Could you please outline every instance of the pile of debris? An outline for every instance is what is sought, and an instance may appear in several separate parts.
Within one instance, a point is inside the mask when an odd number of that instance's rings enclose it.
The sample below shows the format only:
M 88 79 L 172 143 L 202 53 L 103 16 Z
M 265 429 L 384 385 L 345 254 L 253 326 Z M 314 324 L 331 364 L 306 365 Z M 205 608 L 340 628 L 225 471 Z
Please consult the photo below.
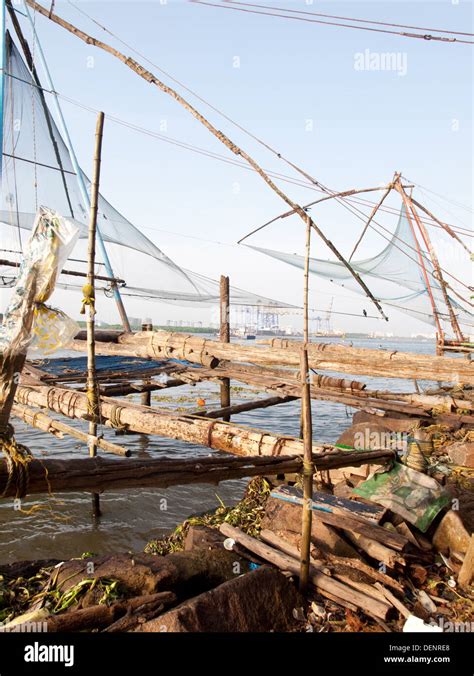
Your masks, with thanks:
M 273 485 L 260 478 L 251 481 L 244 499 L 232 509 L 221 505 L 216 512 L 189 519 L 164 540 L 151 542 L 144 553 L 84 557 L 65 562 L 56 561 L 16 564 L 0 567 L 0 602 L 4 609 L 2 631 L 16 631 L 30 623 L 43 623 L 46 631 L 237 632 L 296 631 L 472 631 L 473 606 L 474 536 L 470 535 L 468 507 L 431 477 L 397 463 L 367 478 L 368 467 L 331 470 L 314 488 L 309 589 L 303 597 L 298 590 L 302 509 L 302 492 L 296 475 Z

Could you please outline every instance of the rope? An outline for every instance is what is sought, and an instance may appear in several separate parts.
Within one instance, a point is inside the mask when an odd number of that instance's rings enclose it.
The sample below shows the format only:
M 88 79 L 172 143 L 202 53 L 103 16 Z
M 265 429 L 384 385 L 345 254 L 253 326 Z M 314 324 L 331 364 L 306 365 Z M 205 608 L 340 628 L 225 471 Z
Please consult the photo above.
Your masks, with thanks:
M 8 476 L 0 498 L 6 497 L 13 485 L 16 499 L 24 497 L 27 493 L 29 478 L 28 464 L 32 459 L 32 455 L 28 448 L 22 444 L 18 444 L 14 438 L 14 431 L 12 425 L 8 424 L 4 433 L 0 437 L 0 448 L 5 458 L 7 464 Z
M 121 411 L 124 410 L 124 407 L 114 404 L 113 404 L 110 412 L 109 421 L 112 427 L 119 430 L 125 430 L 126 426 L 121 423 L 120 419 Z

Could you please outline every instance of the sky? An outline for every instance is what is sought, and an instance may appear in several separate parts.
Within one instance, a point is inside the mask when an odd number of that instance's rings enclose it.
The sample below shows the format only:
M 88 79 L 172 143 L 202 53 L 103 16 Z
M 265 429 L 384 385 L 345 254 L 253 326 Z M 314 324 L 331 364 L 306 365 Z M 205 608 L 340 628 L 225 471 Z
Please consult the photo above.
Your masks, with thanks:
M 56 0 L 55 13 L 129 54 L 159 75 L 166 84 L 173 84 L 160 67 L 323 183 L 336 191 L 387 184 L 397 170 L 416 184 L 414 195 L 448 222 L 471 228 L 469 209 L 453 206 L 452 201 L 472 208 L 472 45 L 449 44 L 246 13 L 181 0 L 115 1 Z M 40 15 L 34 19 L 57 92 L 92 110 L 60 100 L 79 161 L 86 172 L 91 173 L 96 109 L 106 112 L 100 191 L 108 200 L 179 265 L 214 278 L 226 273 L 236 286 L 300 306 L 303 296 L 303 277 L 299 270 L 235 244 L 245 234 L 287 209 L 285 204 L 254 172 L 183 149 L 114 123 L 110 116 L 231 158 L 231 154 L 178 104 L 109 55 L 86 44 Z M 264 3 L 274 7 L 473 33 L 471 1 L 428 0 L 385 2 L 286 0 Z M 358 317 L 333 316 L 333 327 L 353 331 L 389 331 L 401 336 L 431 328 L 393 310 L 389 322 L 363 318 L 362 310 L 378 315 L 368 300 L 314 276 L 310 283 L 310 306 L 325 312 L 334 296 L 333 311 L 356 313 Z M 266 168 L 298 179 L 293 169 L 204 104 L 178 87 L 214 124 Z M 349 254 L 364 224 L 333 203 L 312 211 L 313 217 L 342 253 Z M 280 221 L 249 239 L 247 243 L 293 253 L 304 253 L 304 223 L 295 217 Z M 216 321 L 216 310 L 181 308 L 127 298 L 124 302 L 131 317 L 151 317 L 157 325 L 169 319 Z M 440 248 L 441 263 L 471 284 L 471 269 L 466 254 L 449 245 L 433 231 L 433 240 Z M 112 259 L 119 276 L 135 273 L 144 265 L 147 275 L 153 277 L 153 259 L 141 263 L 133 253 Z M 277 183 L 293 199 L 304 204 L 320 196 L 311 189 L 282 181 Z M 56 302 L 77 318 L 80 306 L 80 296 L 56 292 Z M 374 255 L 387 243 L 373 232 L 360 247 L 361 257 Z M 88 19 L 81 9 L 156 65 L 151 66 Z M 117 321 L 111 300 L 99 299 L 99 320 Z M 312 255 L 321 259 L 333 257 L 323 243 L 313 235 Z M 386 52 L 395 55 L 392 69 L 369 68 Z M 393 232 L 396 215 L 384 215 L 381 222 Z M 302 319 L 287 316 L 280 323 L 299 325 Z

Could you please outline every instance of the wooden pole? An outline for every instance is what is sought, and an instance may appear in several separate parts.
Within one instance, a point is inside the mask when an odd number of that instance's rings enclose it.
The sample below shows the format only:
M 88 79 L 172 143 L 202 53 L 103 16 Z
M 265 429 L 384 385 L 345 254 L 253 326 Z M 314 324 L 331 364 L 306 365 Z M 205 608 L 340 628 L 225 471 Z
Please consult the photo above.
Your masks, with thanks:
M 440 347 L 444 342 L 444 332 L 440 321 L 438 309 L 432 291 L 432 289 L 428 273 L 415 230 L 410 213 L 410 204 L 408 196 L 401 185 L 400 180 L 395 183 L 395 187 L 401 196 L 405 207 L 406 215 L 409 224 L 414 238 L 420 266 L 421 267 L 431 304 L 434 317 L 438 331 L 436 351 L 437 351 L 437 355 L 443 354 L 440 351 Z
M 218 366 L 220 360 L 250 363 L 258 365 L 273 365 L 296 367 L 300 366 L 301 342 L 278 338 L 263 340 L 269 346 L 263 350 L 261 343 L 251 346 L 206 339 L 188 334 L 163 332 L 127 335 L 122 333 L 116 342 L 104 342 L 97 345 L 97 353 L 141 357 L 149 357 L 160 360 L 168 358 L 184 359 L 211 368 Z M 474 384 L 474 364 L 461 359 L 388 350 L 358 348 L 332 343 L 309 343 L 308 350 L 310 367 L 319 371 L 332 371 L 354 375 L 402 379 L 412 379 Z M 71 342 L 71 349 L 84 350 L 84 342 L 77 340 Z
M 33 427 L 57 436 L 69 435 L 87 444 L 89 440 L 88 435 L 84 432 L 66 424 L 63 422 L 52 418 L 41 411 L 29 408 L 20 404 L 14 404 L 11 411 L 12 415 L 22 420 Z M 106 451 L 120 456 L 129 457 L 132 452 L 128 449 L 101 438 L 97 438 L 96 442 L 98 447 Z
M 309 368 L 308 363 L 309 321 L 309 304 L 308 300 L 309 290 L 309 266 L 311 235 L 311 223 L 308 217 L 306 233 L 306 252 L 304 274 L 304 306 L 303 319 L 304 323 L 303 334 L 303 344 L 301 356 L 301 374 L 302 392 L 301 396 L 302 416 L 303 446 L 304 450 L 303 457 L 303 488 L 304 500 L 302 514 L 302 536 L 300 554 L 300 591 L 305 592 L 308 584 L 310 565 L 310 549 L 312 518 L 312 509 L 311 509 L 314 467 L 312 459 L 312 421 Z
M 367 230 L 375 215 L 383 203 L 390 193 L 393 188 L 393 180 L 392 183 L 388 185 L 386 190 L 379 201 L 374 207 L 366 223 L 365 224 L 361 234 L 354 247 L 349 257 L 348 261 L 351 261 L 355 253 Z M 399 174 L 395 174 L 394 181 L 401 175 Z
M 88 265 L 87 282 L 84 296 L 85 300 L 84 305 L 87 309 L 87 394 L 90 414 L 88 444 L 90 457 L 95 457 L 97 453 L 97 423 L 100 419 L 100 401 L 98 393 L 98 386 L 96 377 L 95 354 L 95 281 L 94 277 L 95 267 L 95 252 L 97 221 L 102 143 L 104 119 L 104 113 L 99 111 L 96 125 L 94 159 L 90 201 L 90 214 L 88 244 Z M 93 493 L 92 502 L 93 515 L 96 519 L 101 515 L 99 493 Z
M 220 281 L 220 341 L 226 343 L 230 343 L 230 294 L 229 277 L 221 274 Z M 230 391 L 230 378 L 222 378 L 220 386 L 220 396 L 221 408 L 227 408 L 231 406 Z M 227 422 L 230 421 L 230 414 L 226 412 L 223 416 L 223 420 Z
M 437 280 L 441 288 L 442 294 L 450 316 L 451 325 L 457 340 L 463 341 L 464 337 L 460 328 L 458 321 L 447 292 L 446 285 L 439 262 L 437 255 L 434 249 L 428 232 L 425 226 L 421 220 L 414 206 L 411 196 L 408 196 L 411 211 L 420 231 L 430 256 L 432 263 L 437 275 Z
M 141 405 L 147 406 L 151 406 L 151 394 L 152 390 L 147 388 L 147 384 L 148 385 L 152 384 L 150 380 L 146 380 L 142 382 L 145 389 L 144 389 L 141 395 L 140 399 Z M 153 331 L 153 325 L 150 323 L 142 323 L 142 332 L 147 331 Z
M 27 494 L 72 492 L 70 491 L 90 491 L 97 492 L 121 490 L 125 488 L 165 488 L 169 486 L 206 483 L 217 484 L 222 481 L 231 480 L 254 476 L 271 476 L 283 473 L 297 473 L 301 467 L 301 458 L 297 456 L 264 457 L 260 456 L 242 458 L 238 457 L 225 457 L 219 454 L 215 456 L 203 456 L 184 459 L 162 458 L 132 458 L 123 461 L 102 457 L 71 459 L 51 459 L 31 460 L 28 464 L 28 479 Z M 0 460 L 0 486 L 6 485 L 9 474 L 9 468 L 6 460 Z M 3 497 L 15 496 L 15 485 L 12 481 Z

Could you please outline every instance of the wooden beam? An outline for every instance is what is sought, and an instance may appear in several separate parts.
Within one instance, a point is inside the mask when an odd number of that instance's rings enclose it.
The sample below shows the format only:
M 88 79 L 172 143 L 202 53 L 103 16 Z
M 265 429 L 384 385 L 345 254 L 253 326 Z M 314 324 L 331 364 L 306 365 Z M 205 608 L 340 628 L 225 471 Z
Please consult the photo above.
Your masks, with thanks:
M 298 472 L 302 463 L 301 458 L 288 456 L 272 457 L 224 458 L 220 456 L 214 457 L 193 458 L 182 460 L 167 458 L 139 459 L 133 458 L 123 462 L 101 457 L 91 457 L 79 459 L 53 459 L 31 460 L 28 464 L 28 485 L 27 494 L 54 493 L 77 491 L 90 491 L 96 493 L 103 491 L 150 487 L 163 488 L 174 485 L 181 485 L 195 483 L 209 483 L 216 484 L 222 481 L 260 475 L 273 475 Z M 0 486 L 5 486 L 9 475 L 7 462 L 0 461 Z M 4 497 L 11 497 L 15 495 L 15 483 L 13 480 Z
M 196 416 L 171 414 L 109 398 L 101 397 L 101 413 L 103 421 L 108 421 L 115 426 L 128 428 L 132 431 L 148 434 L 154 434 L 198 444 L 237 455 L 300 455 L 304 452 L 302 440 L 291 437 L 281 436 L 265 431 Z M 88 411 L 87 395 L 71 389 L 42 386 L 18 387 L 16 402 L 29 406 L 48 408 L 67 417 L 87 419 Z M 340 451 L 330 444 L 313 444 L 313 453 L 317 455 L 315 461 L 318 466 L 319 458 L 331 452 L 337 455 Z M 393 458 L 393 451 L 379 450 L 372 455 L 366 456 L 371 458 L 370 462 L 376 462 L 375 458 L 379 457 L 382 462 L 388 458 Z M 362 452 L 357 451 L 352 455 L 356 461 L 363 457 Z M 350 454 L 343 452 L 344 458 L 349 458 Z
M 102 343 L 96 347 L 99 354 L 151 357 L 156 359 L 177 358 L 215 368 L 221 360 L 269 366 L 299 367 L 301 342 L 275 338 L 266 340 L 264 348 L 261 344 L 250 346 L 211 340 L 188 334 L 161 332 L 156 331 L 118 336 L 118 343 Z M 449 357 L 354 347 L 329 343 L 308 343 L 309 367 L 317 370 L 400 379 L 418 379 L 469 384 L 474 385 L 474 363 Z M 72 341 L 71 348 L 84 351 L 84 344 L 79 341 Z

